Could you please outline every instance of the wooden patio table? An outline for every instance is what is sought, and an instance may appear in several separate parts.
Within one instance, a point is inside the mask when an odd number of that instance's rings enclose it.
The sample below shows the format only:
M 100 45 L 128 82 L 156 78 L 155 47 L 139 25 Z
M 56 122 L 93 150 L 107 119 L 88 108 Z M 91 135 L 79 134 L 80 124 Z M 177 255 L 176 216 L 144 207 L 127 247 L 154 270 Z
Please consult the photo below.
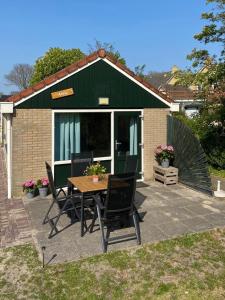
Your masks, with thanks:
M 81 207 L 81 215 L 80 219 L 81 223 L 81 238 L 84 234 L 84 198 L 85 194 L 91 193 L 95 193 L 100 192 L 107 190 L 108 182 L 108 176 L 111 174 L 105 174 L 103 178 L 97 182 L 93 182 L 92 177 L 93 176 L 86 176 L 72 177 L 68 178 L 68 182 L 78 189 L 82 194 Z

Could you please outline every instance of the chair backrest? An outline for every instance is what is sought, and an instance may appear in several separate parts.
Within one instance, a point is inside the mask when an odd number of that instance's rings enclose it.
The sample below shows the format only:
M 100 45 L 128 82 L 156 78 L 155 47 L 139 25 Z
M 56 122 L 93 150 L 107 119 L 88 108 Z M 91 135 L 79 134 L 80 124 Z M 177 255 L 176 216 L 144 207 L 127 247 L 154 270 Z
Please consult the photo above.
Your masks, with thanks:
M 45 162 L 47 174 L 47 178 L 48 176 L 50 190 L 54 199 L 56 199 L 57 196 L 55 195 L 57 195 L 55 186 L 51 167 L 47 162 Z
M 128 173 L 113 175 L 109 175 L 108 182 L 108 186 L 107 195 L 104 206 L 105 206 L 104 214 L 104 218 L 107 219 L 113 218 L 117 215 L 121 215 L 122 214 L 131 212 L 133 209 L 133 205 L 136 187 L 136 176 L 135 172 L 132 172 Z
M 93 163 L 93 152 L 83 152 L 81 153 L 71 153 L 71 177 L 83 176 L 84 174 L 84 172 L 89 165 Z
M 138 159 L 137 155 L 127 155 L 126 157 L 124 169 L 124 173 L 134 172 L 137 173 L 138 167 Z

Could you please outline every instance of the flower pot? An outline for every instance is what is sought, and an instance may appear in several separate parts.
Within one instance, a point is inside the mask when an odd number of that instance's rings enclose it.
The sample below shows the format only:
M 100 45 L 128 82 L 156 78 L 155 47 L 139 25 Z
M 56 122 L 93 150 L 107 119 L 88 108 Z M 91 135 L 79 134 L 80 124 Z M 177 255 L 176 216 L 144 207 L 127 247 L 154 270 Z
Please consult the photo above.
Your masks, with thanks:
M 27 192 L 26 195 L 27 198 L 30 199 L 34 198 L 34 191 L 30 192 Z
M 161 166 L 164 168 L 168 168 L 169 166 L 169 159 L 163 159 L 161 162 Z
M 48 191 L 48 187 L 41 187 L 43 188 L 38 188 L 40 197 L 44 198 L 45 197 L 47 196 Z
M 99 176 L 97 175 L 93 175 L 92 178 L 93 182 L 95 182 L 95 183 L 99 181 Z

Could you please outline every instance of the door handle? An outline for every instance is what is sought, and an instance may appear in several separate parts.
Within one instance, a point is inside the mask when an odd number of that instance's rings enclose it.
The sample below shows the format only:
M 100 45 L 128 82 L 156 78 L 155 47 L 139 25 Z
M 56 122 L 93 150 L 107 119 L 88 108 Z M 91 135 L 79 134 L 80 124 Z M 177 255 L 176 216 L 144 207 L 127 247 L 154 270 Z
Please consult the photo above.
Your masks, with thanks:
M 115 141 L 115 150 L 118 150 L 118 146 L 122 144 L 122 143 L 117 141 L 116 139 Z

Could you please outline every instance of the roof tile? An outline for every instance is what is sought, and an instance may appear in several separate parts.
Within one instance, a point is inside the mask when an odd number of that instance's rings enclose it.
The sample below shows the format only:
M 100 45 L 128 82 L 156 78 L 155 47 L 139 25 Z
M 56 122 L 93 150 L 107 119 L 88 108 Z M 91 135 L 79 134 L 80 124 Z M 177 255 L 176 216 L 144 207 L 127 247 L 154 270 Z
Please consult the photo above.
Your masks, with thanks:
M 115 57 L 108 55 L 107 54 L 107 59 L 111 62 L 115 64 L 117 63 L 117 59 Z
M 85 56 L 85 58 L 77 62 L 77 66 L 80 68 L 81 68 L 87 64 L 88 62 L 87 58 Z
M 65 68 L 61 70 L 56 73 L 55 74 L 56 80 L 59 79 L 60 79 L 66 76 L 67 74 L 68 76 L 68 70 L 67 72 L 66 68 Z
M 30 87 L 24 90 L 20 93 L 20 97 L 23 97 L 21 98 L 26 97 L 32 94 L 34 91 L 32 87 Z
M 95 52 L 93 53 L 88 56 L 87 55 L 87 59 L 88 63 L 89 63 L 97 59 L 98 58 L 98 54 L 99 53 Z
M 105 49 L 99 49 L 98 52 L 99 57 L 102 58 L 106 57 L 106 53 Z
M 44 86 L 45 88 L 45 84 L 44 81 L 40 81 L 40 82 L 36 84 L 33 86 L 31 87 L 36 91 L 37 91 L 43 88 Z
M 20 100 L 20 95 L 18 92 L 18 94 L 11 96 L 9 98 L 8 97 L 6 101 L 9 102 L 15 102 Z
M 56 76 L 54 75 L 52 75 L 44 79 L 45 86 L 46 85 L 48 85 L 55 82 L 56 80 Z
M 78 65 L 75 63 L 74 63 L 68 67 L 68 73 L 71 73 L 79 69 Z

